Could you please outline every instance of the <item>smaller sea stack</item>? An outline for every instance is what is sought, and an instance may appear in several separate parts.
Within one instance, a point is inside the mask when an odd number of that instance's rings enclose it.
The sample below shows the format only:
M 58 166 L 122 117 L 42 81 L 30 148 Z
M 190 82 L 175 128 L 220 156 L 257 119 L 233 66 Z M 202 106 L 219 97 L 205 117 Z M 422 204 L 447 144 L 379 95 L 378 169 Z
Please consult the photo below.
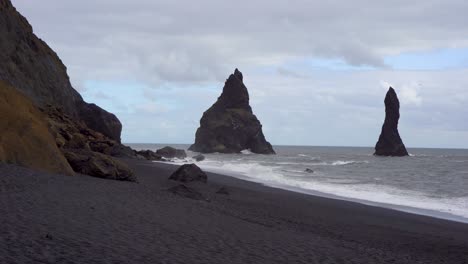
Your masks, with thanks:
M 275 154 L 271 144 L 266 140 L 262 130 L 262 126 L 260 122 L 253 113 L 249 101 L 249 96 L 248 91 L 243 82 L 243 74 L 236 68 L 234 73 L 229 76 L 225 83 L 222 94 L 218 99 L 203 115 L 200 122 L 200 127 L 197 129 L 195 143 L 188 149 L 190 150 L 205 153 L 211 153 L 215 152 L 224 153 L 239 153 L 243 150 L 248 149 L 253 153 L 264 154 Z
M 375 147 L 375 151 L 374 155 L 381 156 L 408 156 L 408 153 L 404 144 L 403 143 L 398 131 L 398 123 L 400 115 L 399 110 L 400 106 L 398 98 L 396 93 L 394 89 L 390 87 L 386 95 L 385 100 L 385 110 L 386 114 L 385 119 L 379 139 Z

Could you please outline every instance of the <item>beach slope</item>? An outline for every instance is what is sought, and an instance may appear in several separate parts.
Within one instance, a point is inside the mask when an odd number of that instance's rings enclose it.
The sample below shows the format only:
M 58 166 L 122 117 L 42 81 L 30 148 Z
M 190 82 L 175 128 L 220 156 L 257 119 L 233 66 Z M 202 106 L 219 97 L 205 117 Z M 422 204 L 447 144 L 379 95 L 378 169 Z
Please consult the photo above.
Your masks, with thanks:
M 468 225 L 459 223 L 348 202 L 295 193 L 271 188 L 225 176 L 208 173 L 208 183 L 190 183 L 185 186 L 201 195 L 202 199 L 190 199 L 166 190 L 180 184 L 167 179 L 177 166 L 128 159 L 129 165 L 138 177 L 139 183 L 111 181 L 90 177 L 71 177 L 37 172 L 11 165 L 0 164 L 0 263 L 412 263 L 468 263 Z

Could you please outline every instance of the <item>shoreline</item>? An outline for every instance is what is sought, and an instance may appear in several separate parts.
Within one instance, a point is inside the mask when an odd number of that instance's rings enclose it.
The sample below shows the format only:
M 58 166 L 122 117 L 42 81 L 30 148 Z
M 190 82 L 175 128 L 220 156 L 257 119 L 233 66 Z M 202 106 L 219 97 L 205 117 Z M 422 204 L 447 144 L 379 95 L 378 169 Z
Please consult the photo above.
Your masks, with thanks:
M 141 160 L 123 160 L 133 169 L 139 181 L 135 183 L 107 180 L 82 175 L 68 176 L 45 173 L 10 165 L 0 164 L 0 221 L 2 225 L 0 239 L 8 247 L 0 247 L 0 263 L 61 263 L 269 263 L 453 263 L 468 263 L 468 224 L 456 222 L 339 200 L 298 193 L 266 186 L 256 183 L 208 172 L 208 182 L 184 184 L 189 188 L 199 192 L 206 200 L 196 200 L 172 193 L 167 190 L 181 184 L 167 179 L 176 168 L 174 164 L 164 164 Z M 229 194 L 217 194 L 221 187 L 227 188 Z
M 269 182 L 262 181 L 241 173 L 213 168 L 203 168 L 203 161 L 201 162 L 192 162 L 199 166 L 205 171 L 226 177 L 232 177 L 239 180 L 255 183 L 268 187 L 308 195 L 342 201 L 352 202 L 374 207 L 383 208 L 391 210 L 429 217 L 461 223 L 468 224 L 468 218 L 461 216 L 435 210 L 414 207 L 410 206 L 395 204 L 379 202 L 368 200 L 337 195 L 320 191 L 306 189 Z M 186 162 L 180 163 L 157 161 L 152 162 L 174 166 L 179 166 L 182 164 L 193 163 L 191 162 Z

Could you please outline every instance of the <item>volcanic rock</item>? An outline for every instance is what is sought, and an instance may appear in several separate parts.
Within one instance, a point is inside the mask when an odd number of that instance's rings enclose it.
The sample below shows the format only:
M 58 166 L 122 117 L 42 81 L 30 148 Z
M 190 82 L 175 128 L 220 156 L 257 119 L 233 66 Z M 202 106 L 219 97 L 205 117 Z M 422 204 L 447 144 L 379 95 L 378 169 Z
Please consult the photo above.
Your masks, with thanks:
M 62 108 L 65 113 L 74 119 L 82 121 L 90 128 L 101 133 L 120 143 L 120 137 L 122 125 L 115 115 L 109 113 L 95 105 L 86 103 L 78 92 L 71 85 L 66 68 L 55 52 L 43 41 L 34 34 L 31 26 L 25 18 L 14 8 L 9 0 L 0 0 L 0 79 L 5 81 L 28 97 L 40 108 L 50 105 Z
M 47 114 L 50 129 L 56 139 L 57 145 L 62 148 L 81 149 L 91 150 L 97 152 L 119 158 L 137 158 L 135 152 L 129 147 L 125 146 L 120 143 L 109 138 L 101 133 L 95 131 L 86 126 L 84 123 L 75 120 L 63 112 L 62 108 L 50 106 L 43 108 L 43 112 Z
M 168 179 L 183 182 L 189 182 L 198 181 L 206 183 L 207 181 L 207 177 L 206 173 L 201 170 L 197 165 L 193 164 L 187 164 L 180 166 Z
M 45 171 L 70 175 L 75 174 L 63 155 L 57 146 L 54 138 L 49 131 L 45 115 L 33 104 L 31 100 L 12 87 L 1 81 L 0 82 L 0 162 L 10 163 Z
M 149 160 L 153 160 L 158 161 L 162 160 L 162 156 L 150 150 L 141 150 L 136 152 L 137 154 L 142 156 L 146 159 Z
M 201 154 L 199 154 L 192 157 L 192 158 L 196 160 L 197 162 L 205 160 L 205 156 Z
M 385 103 L 385 111 L 386 113 L 384 122 L 380 136 L 377 143 L 375 147 L 375 151 L 374 155 L 383 156 L 408 156 L 408 153 L 400 137 L 398 130 L 398 123 L 400 116 L 399 110 L 400 106 L 398 98 L 396 93 L 394 89 L 390 87 L 386 95 L 384 103 Z
M 185 150 L 180 149 L 176 149 L 172 147 L 168 146 L 165 147 L 157 150 L 156 153 L 157 154 L 165 158 L 174 158 L 183 159 L 187 157 Z
M 211 153 L 215 152 L 224 153 L 239 153 L 243 150 L 248 149 L 253 153 L 266 154 L 275 154 L 271 144 L 267 142 L 262 131 L 262 126 L 257 118 L 253 113 L 249 101 L 249 96 L 248 91 L 243 82 L 243 75 L 237 68 L 234 73 L 229 76 L 225 83 L 222 94 L 218 99 L 203 115 L 200 121 L 200 126 L 196 133 L 195 143 L 188 150 L 204 153 Z
M 101 178 L 125 181 L 131 181 L 135 183 L 136 179 L 133 173 L 128 167 L 127 165 L 106 155 L 99 153 L 87 150 L 79 149 L 64 149 L 64 154 L 72 168 L 77 172 L 83 174 Z
M 18 106 L 17 110 L 32 109 L 18 113 L 13 113 L 16 109 L 6 96 L 5 109 L 1 113 L 0 126 L 7 129 L 1 136 L 3 142 L 0 148 L 0 158 L 9 162 L 34 168 L 43 168 L 69 174 L 73 174 L 72 168 L 80 173 L 98 177 L 123 180 L 134 180 L 133 174 L 125 165 L 111 157 L 138 158 L 133 150 L 120 143 L 121 122 L 113 115 L 95 105 L 86 103 L 79 94 L 71 85 L 65 67 L 57 55 L 46 43 L 35 36 L 31 26 L 24 17 L 18 13 L 9 0 L 0 0 L 0 79 L 11 85 L 17 92 L 23 94 L 34 105 L 34 109 L 27 103 L 23 106 Z M 43 112 L 44 126 L 47 132 L 39 125 L 40 121 L 35 106 Z M 3 114 L 18 117 L 15 121 L 4 118 Z M 52 140 L 48 140 L 45 134 L 49 135 Z M 24 135 L 29 135 L 30 139 L 26 139 Z M 2 92 L 8 91 L 2 87 Z

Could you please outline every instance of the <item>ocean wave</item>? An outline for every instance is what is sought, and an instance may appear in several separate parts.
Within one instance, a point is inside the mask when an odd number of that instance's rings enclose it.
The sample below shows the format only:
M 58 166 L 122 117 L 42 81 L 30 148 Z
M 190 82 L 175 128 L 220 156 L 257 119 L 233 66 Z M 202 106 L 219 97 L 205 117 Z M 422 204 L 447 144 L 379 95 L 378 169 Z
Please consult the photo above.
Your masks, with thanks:
M 341 166 L 355 164 L 366 164 L 370 162 L 368 161 L 360 161 L 348 160 L 350 161 L 336 160 L 338 161 L 329 162 L 325 162 L 313 163 L 309 165 L 320 166 Z
M 352 164 L 356 164 L 365 163 L 367 162 L 353 161 L 345 161 L 337 160 L 339 161 L 332 162 L 331 165 L 336 166 L 347 165 Z
M 241 154 L 248 155 L 253 154 L 250 149 L 245 149 L 241 151 Z
M 361 201 L 367 201 L 380 204 L 386 204 L 392 207 L 397 206 L 441 212 L 468 218 L 468 197 L 451 198 L 449 197 L 433 197 L 427 194 L 415 191 L 404 190 L 389 186 L 372 183 L 366 183 L 355 181 L 351 179 L 335 179 L 329 182 L 314 180 L 316 177 L 294 177 L 294 175 L 287 176 L 288 173 L 299 173 L 299 170 L 295 171 L 287 171 L 279 167 L 265 166 L 258 163 L 244 163 L 236 164 L 216 162 L 210 162 L 206 163 L 200 163 L 200 167 L 208 171 L 222 173 L 234 176 L 240 175 L 249 180 L 271 186 L 295 191 L 308 192 L 318 195 L 322 194 L 340 197 L 344 199 L 355 199 Z M 352 164 L 349 162 L 339 162 L 339 164 Z
M 388 185 L 378 184 L 380 178 L 375 178 L 375 182 L 356 182 L 352 179 L 339 176 L 332 178 L 328 173 L 315 170 L 310 163 L 289 164 L 267 163 L 250 159 L 234 160 L 215 160 L 207 158 L 202 162 L 197 162 L 198 167 L 210 172 L 219 173 L 283 189 L 348 200 L 388 207 L 404 211 L 424 212 L 426 210 L 448 214 L 461 217 L 468 218 L 468 197 L 435 197 L 431 194 L 415 191 L 400 189 Z M 364 164 L 370 162 L 366 160 L 336 160 L 314 164 L 328 166 L 346 166 L 352 164 Z M 190 157 L 184 160 L 176 160 L 170 164 L 194 163 Z M 308 174 L 303 171 L 308 167 L 314 169 L 314 173 Z

